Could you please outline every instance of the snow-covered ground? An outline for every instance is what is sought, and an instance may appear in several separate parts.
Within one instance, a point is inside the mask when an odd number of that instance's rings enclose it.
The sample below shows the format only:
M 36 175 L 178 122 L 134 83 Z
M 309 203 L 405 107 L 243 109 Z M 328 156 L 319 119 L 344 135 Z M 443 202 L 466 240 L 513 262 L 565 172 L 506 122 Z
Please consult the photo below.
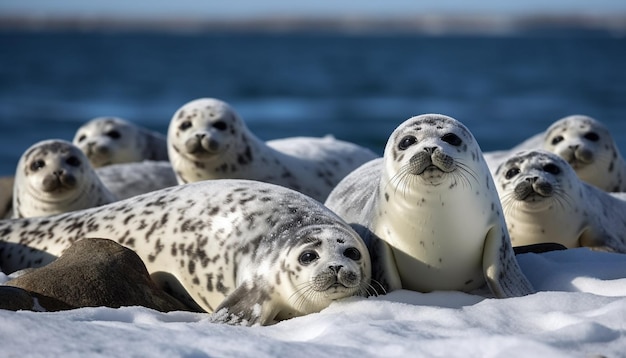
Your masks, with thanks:
M 267 327 L 236 327 L 209 323 L 205 314 L 175 312 L 166 314 L 139 307 L 115 308 L 87 308 L 54 313 L 14 312 L 0 310 L 0 356 L 9 357 L 52 356 L 75 357 L 109 356 L 228 357 L 421 357 L 622 357 L 626 356 L 626 255 L 594 252 L 583 248 L 542 254 L 525 254 L 517 257 L 523 270 L 539 292 L 526 297 L 505 299 L 489 299 L 457 292 L 437 292 L 425 294 L 407 291 L 396 291 L 384 296 L 368 298 L 352 298 L 333 304 L 322 312 L 281 322 Z M 0 274 L 0 283 L 7 279 Z

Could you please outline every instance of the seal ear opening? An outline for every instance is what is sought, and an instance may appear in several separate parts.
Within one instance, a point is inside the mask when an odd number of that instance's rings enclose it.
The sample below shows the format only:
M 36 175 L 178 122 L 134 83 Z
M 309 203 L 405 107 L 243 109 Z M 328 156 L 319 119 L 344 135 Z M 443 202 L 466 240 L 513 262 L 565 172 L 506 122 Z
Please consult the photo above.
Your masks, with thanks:
M 159 271 L 157 272 L 153 272 L 150 276 L 157 286 L 171 296 L 175 298 L 193 311 L 198 312 L 205 312 L 205 310 L 196 303 L 176 277 L 170 273 Z

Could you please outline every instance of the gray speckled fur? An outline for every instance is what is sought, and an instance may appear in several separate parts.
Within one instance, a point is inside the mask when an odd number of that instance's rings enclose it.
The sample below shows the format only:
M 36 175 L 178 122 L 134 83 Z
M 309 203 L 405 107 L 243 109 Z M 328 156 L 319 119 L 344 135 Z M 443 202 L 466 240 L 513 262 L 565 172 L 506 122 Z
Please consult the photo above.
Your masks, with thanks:
M 105 186 L 120 200 L 172 186 L 178 185 L 174 172 L 169 161 L 144 161 L 142 162 L 115 164 L 97 168 L 96 172 Z
M 626 253 L 626 202 L 623 194 L 609 194 L 580 180 L 570 165 L 556 154 L 542 150 L 521 151 L 510 157 L 498 167 L 495 176 L 496 183 L 502 202 L 509 232 L 514 246 L 551 242 L 559 243 L 569 248 L 584 246 L 599 250 Z M 558 173 L 551 173 L 555 165 L 558 169 Z M 507 172 L 512 174 L 507 180 Z
M 72 142 L 83 150 L 96 168 L 113 164 L 139 162 L 144 160 L 167 161 L 168 157 L 166 136 L 162 134 L 134 124 L 121 118 L 113 117 L 99 117 L 91 120 L 79 127 Z M 119 138 L 113 138 L 106 134 L 113 130 L 117 131 Z
M 458 121 L 442 115 L 423 115 L 411 118 L 400 125 L 391 135 L 385 149 L 384 158 L 371 161 L 361 166 L 341 181 L 328 197 L 325 204 L 352 225 L 368 244 L 372 261 L 372 278 L 388 291 L 401 288 L 418 290 L 449 289 L 472 291 L 486 282 L 497 297 L 517 296 L 532 293 L 533 289 L 521 271 L 515 259 L 494 184 L 479 147 L 471 133 Z M 433 149 L 432 160 L 439 156 L 443 167 L 451 163 L 458 168 L 427 185 L 427 169 L 423 175 L 413 175 L 411 167 Z M 458 148 L 446 143 L 442 138 L 452 131 L 463 140 Z M 398 144 L 408 136 L 415 136 L 416 140 L 406 151 L 398 150 Z M 426 256 L 424 261 L 405 253 L 411 251 Z M 467 262 L 467 270 L 446 267 L 458 267 L 457 261 Z M 445 279 L 431 281 L 442 275 L 458 283 L 450 283 Z M 404 177 L 394 167 L 403 163 Z M 456 272 L 451 276 L 447 272 Z
M 361 164 L 378 156 L 371 151 L 354 144 L 338 140 L 331 137 L 317 138 L 300 137 L 264 142 L 256 137 L 228 104 L 220 100 L 209 98 L 202 98 L 187 103 L 176 112 L 171 120 L 168 132 L 168 146 L 170 160 L 180 183 L 194 182 L 200 180 L 235 178 L 256 180 L 284 186 L 304 193 L 322 202 L 335 185 L 346 175 Z
M 64 140 L 51 139 L 38 142 L 27 149 L 18 162 L 13 190 L 12 203 L 12 217 L 16 218 L 44 216 L 95 207 L 116 201 L 117 197 L 109 191 L 96 174 L 89 161 L 82 151 L 71 143 Z M 50 191 L 45 183 L 55 183 L 59 186 Z M 36 167 L 32 165 L 39 163 Z
M 322 258 L 314 263 L 319 271 L 342 265 L 358 282 L 358 286 L 342 296 L 360 293 L 369 282 L 370 270 L 367 249 L 359 237 L 349 226 L 321 204 L 306 196 L 285 188 L 265 183 L 241 180 L 221 180 L 193 183 L 164 189 L 97 208 L 44 218 L 0 221 L 0 265 L 7 274 L 24 268 L 44 265 L 60 254 L 74 241 L 87 237 L 111 239 L 136 251 L 145 263 L 149 272 L 163 284 L 174 290 L 178 297 L 190 304 L 191 298 L 206 311 L 230 311 L 224 321 L 247 324 L 266 323 L 319 310 L 340 294 L 329 298 L 318 294 L 313 296 L 313 302 L 298 299 L 299 295 L 312 294 L 303 284 L 298 286 L 298 294 L 284 292 L 294 280 L 306 281 L 314 265 L 301 268 L 293 258 L 304 246 L 312 244 Z M 341 254 L 346 247 L 356 247 L 362 254 L 361 259 L 348 261 Z M 235 307 L 246 308 L 234 312 Z

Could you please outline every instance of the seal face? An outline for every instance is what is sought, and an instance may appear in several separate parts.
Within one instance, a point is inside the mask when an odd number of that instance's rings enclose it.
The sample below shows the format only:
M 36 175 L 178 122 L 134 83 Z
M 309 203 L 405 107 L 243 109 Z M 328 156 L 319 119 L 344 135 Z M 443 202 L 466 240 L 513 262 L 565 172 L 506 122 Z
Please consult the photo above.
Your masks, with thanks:
M 168 160 L 166 137 L 158 133 L 149 130 L 117 117 L 98 117 L 89 121 L 79 128 L 74 136 L 73 143 L 79 147 L 88 157 L 93 167 L 97 168 L 113 164 L 123 163 L 138 162 L 145 160 Z
M 247 127 L 244 122 L 227 103 L 213 98 L 201 98 L 190 102 L 181 107 L 174 115 L 168 129 L 168 145 L 169 157 L 179 183 L 186 183 L 212 179 L 251 179 L 281 185 L 304 193 L 318 200 L 324 200 L 333 187 L 346 175 L 361 164 L 376 157 L 376 154 L 365 148 L 329 137 L 321 138 L 312 138 L 300 137 L 264 142 L 257 138 Z
M 508 228 L 513 246 L 517 246 L 556 242 L 570 248 L 584 246 L 611 251 L 626 252 L 626 202 L 614 196 L 581 181 L 572 167 L 560 156 L 544 150 L 532 150 L 516 153 L 498 167 L 495 176 L 498 191 L 501 198 Z
M 302 194 L 286 188 L 261 182 L 241 180 L 217 180 L 181 185 L 145 194 L 97 208 L 43 218 L 23 219 L 0 222 L 0 260 L 4 272 L 43 265 L 62 253 L 72 242 L 87 237 L 111 239 L 134 250 L 142 259 L 155 280 L 174 291 L 176 297 L 187 303 L 215 313 L 212 317 L 213 321 L 237 324 L 268 324 L 278 320 L 319 311 L 336 299 L 368 292 L 370 277 L 370 260 L 367 248 L 356 232 L 341 219 L 318 202 Z
M 471 291 L 487 283 L 495 295 L 500 297 L 523 295 L 534 291 L 521 272 L 514 257 L 496 189 L 479 147 L 469 130 L 453 118 L 441 115 L 428 114 L 411 118 L 400 125 L 391 135 L 385 149 L 384 158 L 367 163 L 348 176 L 332 191 L 325 204 L 355 227 L 368 244 L 373 264 L 373 278 L 387 290 L 403 288 L 417 291 L 450 290 Z
M 115 201 L 116 197 L 104 186 L 96 174 L 82 151 L 71 143 L 63 140 L 46 140 L 37 143 L 28 148 L 19 160 L 16 172 L 13 194 L 13 218 L 44 216 L 93 207 L 102 205 Z
M 579 178 L 588 183 L 608 192 L 626 191 L 626 166 L 608 129 L 601 123 L 593 118 L 582 115 L 573 115 L 561 119 L 550 126 L 546 132 L 542 148 L 560 156 L 572 166 Z

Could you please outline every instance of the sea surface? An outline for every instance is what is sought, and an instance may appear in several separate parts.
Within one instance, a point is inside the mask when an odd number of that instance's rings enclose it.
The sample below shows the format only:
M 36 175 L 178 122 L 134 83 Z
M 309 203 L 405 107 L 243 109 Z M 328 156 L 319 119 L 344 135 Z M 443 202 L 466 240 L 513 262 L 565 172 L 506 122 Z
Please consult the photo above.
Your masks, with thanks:
M 381 154 L 390 133 L 403 121 L 414 115 L 433 112 L 447 114 L 463 122 L 474 134 L 484 151 L 508 148 L 544 129 L 559 118 L 572 114 L 586 114 L 606 123 L 622 151 L 626 150 L 626 38 L 602 32 L 572 31 L 539 31 L 502 36 L 432 36 L 408 34 L 302 32 L 298 33 L 244 32 L 187 33 L 96 31 L 86 32 L 0 31 L 0 175 L 12 175 L 20 155 L 35 142 L 51 138 L 71 139 L 81 124 L 97 116 L 118 116 L 165 134 L 173 112 L 188 101 L 202 97 L 215 97 L 229 102 L 258 137 L 265 140 L 294 136 L 319 136 L 327 134 L 366 146 Z

